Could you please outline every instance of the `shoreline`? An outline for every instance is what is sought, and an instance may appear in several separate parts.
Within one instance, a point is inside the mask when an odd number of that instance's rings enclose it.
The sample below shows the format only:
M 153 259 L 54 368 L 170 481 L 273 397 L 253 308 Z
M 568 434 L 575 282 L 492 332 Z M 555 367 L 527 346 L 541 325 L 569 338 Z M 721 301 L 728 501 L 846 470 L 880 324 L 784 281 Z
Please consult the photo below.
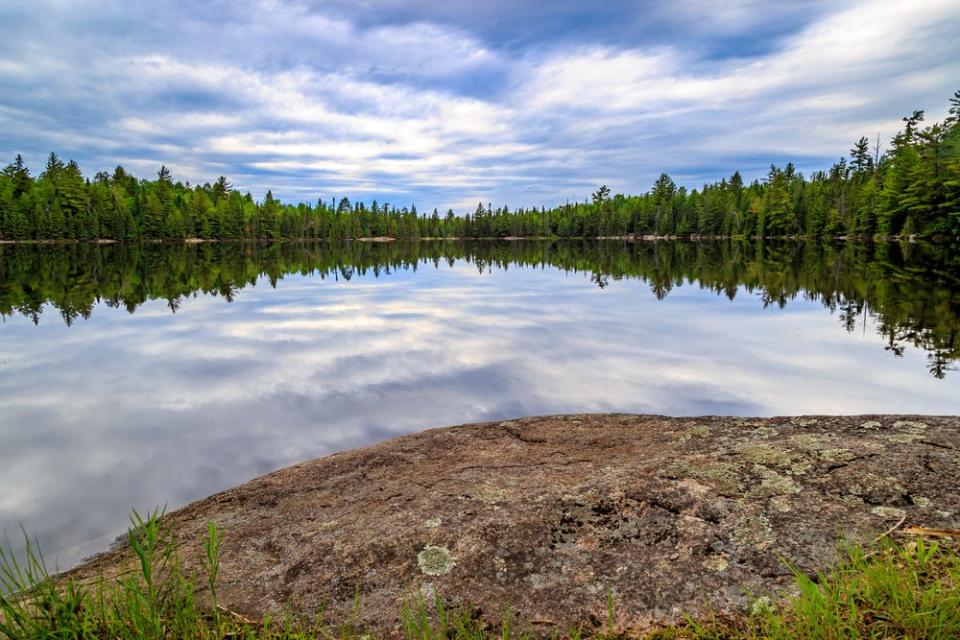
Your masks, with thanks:
M 627 629 L 640 630 L 677 623 L 679 613 L 702 614 L 708 605 L 731 615 L 749 607 L 749 595 L 787 588 L 791 574 L 784 561 L 807 573 L 830 568 L 836 560 L 837 534 L 866 542 L 896 522 L 945 528 L 960 527 L 960 497 L 953 488 L 960 469 L 960 418 L 948 416 L 812 416 L 764 418 L 708 417 L 676 418 L 625 413 L 539 417 L 439 428 L 293 465 L 185 506 L 164 517 L 186 559 L 196 558 L 207 522 L 216 522 L 224 537 L 220 598 L 231 611 L 256 618 L 292 609 L 307 615 L 323 610 L 334 617 L 348 615 L 358 592 L 363 601 L 364 625 L 388 633 L 396 627 L 396 601 L 411 592 L 457 595 L 491 616 L 506 602 L 525 620 L 553 620 L 559 629 L 581 615 L 586 604 L 602 615 L 607 588 L 617 592 Z M 119 573 L 130 559 L 125 544 L 94 557 L 63 575 L 82 580 Z
M 373 244 L 399 242 L 513 242 L 614 241 L 632 243 L 640 242 L 681 241 L 689 242 L 716 241 L 754 242 L 775 241 L 857 242 L 868 243 L 912 243 L 925 242 L 935 244 L 951 244 L 960 242 L 960 238 L 907 236 L 858 236 L 854 235 L 830 236 L 787 235 L 783 236 L 711 236 L 695 235 L 646 235 L 561 237 L 557 236 L 456 237 L 436 237 L 400 238 L 383 236 L 351 238 L 225 238 L 207 239 L 203 238 L 114 240 L 107 238 L 91 240 L 62 239 L 56 240 L 16 240 L 0 239 L 0 246 L 33 245 L 44 246 L 85 245 L 194 244 L 262 244 L 285 243 L 328 243 L 357 242 Z

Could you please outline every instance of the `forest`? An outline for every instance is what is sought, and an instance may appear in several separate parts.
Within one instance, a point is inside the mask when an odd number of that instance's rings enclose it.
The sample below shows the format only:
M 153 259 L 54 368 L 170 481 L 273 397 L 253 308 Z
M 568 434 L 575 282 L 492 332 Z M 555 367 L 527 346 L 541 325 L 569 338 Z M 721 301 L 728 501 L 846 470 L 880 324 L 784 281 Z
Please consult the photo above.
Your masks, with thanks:
M 150 300 L 163 300 L 174 313 L 186 299 L 202 294 L 219 296 L 230 302 L 245 288 L 264 281 L 274 286 L 288 274 L 311 274 L 319 278 L 349 281 L 358 276 L 389 277 L 396 272 L 466 262 L 482 273 L 514 266 L 549 268 L 588 275 L 593 284 L 603 289 L 626 277 L 644 280 L 658 300 L 666 298 L 673 289 L 689 282 L 732 300 L 740 293 L 757 294 L 763 307 L 783 307 L 797 299 L 818 301 L 838 316 L 846 331 L 860 330 L 860 320 L 868 313 L 875 317 L 888 351 L 899 356 L 908 345 L 925 350 L 931 374 L 942 379 L 960 358 L 960 257 L 946 245 L 931 243 L 857 243 L 773 241 L 754 242 L 719 240 L 698 242 L 622 243 L 566 240 L 517 242 L 249 243 L 240 250 L 228 244 L 70 244 L 53 246 L 19 245 L 0 246 L 0 318 L 18 314 L 38 323 L 49 304 L 68 325 L 92 315 L 98 303 L 133 313 Z
M 348 197 L 300 204 L 282 204 L 268 191 L 261 203 L 233 188 L 226 176 L 201 186 L 175 180 L 165 165 L 154 180 L 137 179 L 120 166 L 86 179 L 75 161 L 64 162 L 52 152 L 43 171 L 34 177 L 19 156 L 0 173 L 0 241 L 121 241 L 197 239 L 217 240 L 340 239 L 387 237 L 398 239 L 539 237 L 588 238 L 644 236 L 775 237 L 960 237 L 960 89 L 951 99 L 947 118 L 925 126 L 923 110 L 903 118 L 904 125 L 881 154 L 880 142 L 861 137 L 848 153 L 828 169 L 805 176 L 791 164 L 772 166 L 764 179 L 745 183 L 739 172 L 699 189 L 686 190 L 663 173 L 643 195 L 614 195 L 603 185 L 588 200 L 550 208 L 509 208 L 480 203 L 472 213 L 420 213 L 415 206 L 398 208 L 388 203 L 351 201 Z

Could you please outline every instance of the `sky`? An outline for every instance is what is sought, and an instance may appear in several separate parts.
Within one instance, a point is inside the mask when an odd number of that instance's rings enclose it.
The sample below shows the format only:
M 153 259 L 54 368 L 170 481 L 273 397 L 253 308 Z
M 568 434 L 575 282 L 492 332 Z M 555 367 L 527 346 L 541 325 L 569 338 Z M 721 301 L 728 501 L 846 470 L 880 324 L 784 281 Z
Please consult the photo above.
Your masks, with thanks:
M 222 2 L 3 0 L 0 4 L 0 163 L 20 153 L 37 173 L 51 150 L 78 161 L 86 175 L 121 164 L 138 176 L 152 178 L 164 163 L 178 180 L 203 183 L 225 174 L 235 187 L 261 198 L 268 188 L 286 202 L 349 197 L 465 213 L 479 201 L 512 206 L 546 206 L 586 198 L 601 183 L 621 193 L 644 193 L 662 171 L 690 189 L 740 170 L 747 179 L 763 177 L 769 164 L 791 161 L 805 172 L 830 166 L 861 136 L 889 138 L 913 109 L 925 109 L 930 120 L 944 117 L 949 96 L 960 87 L 960 2 L 953 0 L 784 1 L 728 0 L 621 1 L 393 0 L 238 0 Z

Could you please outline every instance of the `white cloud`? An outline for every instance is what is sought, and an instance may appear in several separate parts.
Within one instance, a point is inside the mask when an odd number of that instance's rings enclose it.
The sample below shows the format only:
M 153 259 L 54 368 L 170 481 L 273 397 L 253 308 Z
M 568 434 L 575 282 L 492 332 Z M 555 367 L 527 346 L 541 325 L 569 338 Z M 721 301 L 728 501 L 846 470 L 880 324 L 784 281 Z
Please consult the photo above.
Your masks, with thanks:
M 238 187 L 260 196 L 269 188 L 289 199 L 346 189 L 359 198 L 390 194 L 433 208 L 487 200 L 518 205 L 550 204 L 583 196 L 592 182 L 606 182 L 618 191 L 644 191 L 662 169 L 699 183 L 741 169 L 758 171 L 772 160 L 813 167 L 842 154 L 859 135 L 892 134 L 902 114 L 917 107 L 940 114 L 960 72 L 960 4 L 936 0 L 917 6 L 886 0 L 837 7 L 816 6 L 816 20 L 760 55 L 711 57 L 682 41 L 619 45 L 539 41 L 507 53 L 462 28 L 424 19 L 368 26 L 294 2 L 258 2 L 218 21 L 200 15 L 175 32 L 166 31 L 172 17 L 140 12 L 158 21 L 137 40 L 125 33 L 88 42 L 76 31 L 97 26 L 72 14 L 76 6 L 49 8 L 55 19 L 16 31 L 23 52 L 11 43 L 0 65 L 0 123 L 15 134 L 0 145 L 0 153 L 27 151 L 28 160 L 40 161 L 50 148 L 78 157 L 88 173 L 123 161 L 150 174 L 162 163 L 175 167 L 179 178 L 202 182 L 226 173 Z M 721 35 L 758 30 L 765 14 L 753 1 L 734 2 L 705 23 Z M 685 0 L 673 6 L 676 16 L 702 16 L 710 8 L 698 0 Z M 119 5 L 100 10 L 121 25 L 125 14 Z

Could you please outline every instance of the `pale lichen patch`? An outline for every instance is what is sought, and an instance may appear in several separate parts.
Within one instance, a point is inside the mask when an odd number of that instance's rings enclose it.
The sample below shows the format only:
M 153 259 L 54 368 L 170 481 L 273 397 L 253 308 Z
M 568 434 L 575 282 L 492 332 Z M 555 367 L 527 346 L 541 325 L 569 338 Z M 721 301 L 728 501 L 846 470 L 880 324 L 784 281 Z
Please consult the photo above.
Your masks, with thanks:
M 702 438 L 709 434 L 710 428 L 705 425 L 696 424 L 691 426 L 690 426 L 681 432 L 678 439 L 683 443 L 692 439 Z
M 663 471 L 664 476 L 670 478 L 691 478 L 709 483 L 722 492 L 730 493 L 739 491 L 741 481 L 738 466 L 731 463 L 715 461 L 679 461 L 669 465 Z
M 874 430 L 879 429 L 883 426 L 880 422 L 876 421 L 866 421 L 860 424 L 860 428 L 867 430 Z
M 871 509 L 871 513 L 880 517 L 893 519 L 896 518 L 903 518 L 905 515 L 905 511 L 899 508 L 887 506 L 878 506 Z
M 448 573 L 456 566 L 456 562 L 447 548 L 433 545 L 427 545 L 417 556 L 419 570 L 427 575 L 436 576 L 444 575 Z
M 912 421 L 896 421 L 892 427 L 900 432 L 886 436 L 888 441 L 896 443 L 908 443 L 923 439 L 927 428 L 927 424 L 922 422 Z
M 750 462 L 779 466 L 784 466 L 788 465 L 792 462 L 792 458 L 786 450 L 767 444 L 745 444 L 739 446 L 738 449 L 745 459 Z
M 488 505 L 492 505 L 496 508 L 497 503 L 503 502 L 507 497 L 507 491 L 503 488 L 496 487 L 489 485 L 483 485 L 476 491 L 476 497 L 482 502 Z
M 541 574 L 537 573 L 538 574 L 532 574 L 527 577 L 527 579 L 531 584 L 531 585 L 534 590 L 538 590 L 548 586 L 551 584 L 551 580 L 550 580 L 545 576 Z
M 859 476 L 856 482 L 848 486 L 848 492 L 857 496 L 870 498 L 868 501 L 875 503 L 902 495 L 905 491 L 904 487 L 897 478 L 888 476 L 881 476 L 871 473 L 867 473 Z
M 703 563 L 704 568 L 711 571 L 718 572 L 722 571 L 728 568 L 729 562 L 726 557 L 719 555 L 711 555 Z
M 792 435 L 789 440 L 797 446 L 809 450 L 818 450 L 826 447 L 834 441 L 834 437 L 824 434 L 803 433 Z
M 899 433 L 897 434 L 892 434 L 885 437 L 889 442 L 901 444 L 911 443 L 923 439 L 923 434 L 905 433 Z
M 894 428 L 915 433 L 924 433 L 928 427 L 927 423 L 916 421 L 910 421 L 903 420 L 894 422 L 893 426 Z
M 791 474 L 800 475 L 806 472 L 813 465 L 802 456 L 797 455 L 788 450 L 767 444 L 746 444 L 738 448 L 742 456 L 749 462 L 778 468 Z
M 774 437 L 779 433 L 777 429 L 773 427 L 767 426 L 760 426 L 753 430 L 750 435 L 754 438 L 759 439 L 768 439 Z
M 818 420 L 815 418 L 797 418 L 792 420 L 792 424 L 801 427 L 809 427 L 818 424 Z
M 773 535 L 771 525 L 767 517 L 761 514 L 755 515 L 746 515 L 736 522 L 732 537 L 737 544 L 753 546 L 759 548 L 767 548 L 773 541 Z
M 857 454 L 846 448 L 829 448 L 818 451 L 818 456 L 822 459 L 829 462 L 849 462 L 856 458 Z
M 424 526 L 428 528 L 439 528 L 442 522 L 442 517 L 434 517 L 428 519 L 424 522 Z
M 770 497 L 798 493 L 801 489 L 792 479 L 766 467 L 758 465 L 755 469 L 761 479 L 760 485 L 753 494 L 763 497 Z
M 780 513 L 787 513 L 792 512 L 793 508 L 788 499 L 782 496 L 775 496 L 770 501 L 771 508 Z

